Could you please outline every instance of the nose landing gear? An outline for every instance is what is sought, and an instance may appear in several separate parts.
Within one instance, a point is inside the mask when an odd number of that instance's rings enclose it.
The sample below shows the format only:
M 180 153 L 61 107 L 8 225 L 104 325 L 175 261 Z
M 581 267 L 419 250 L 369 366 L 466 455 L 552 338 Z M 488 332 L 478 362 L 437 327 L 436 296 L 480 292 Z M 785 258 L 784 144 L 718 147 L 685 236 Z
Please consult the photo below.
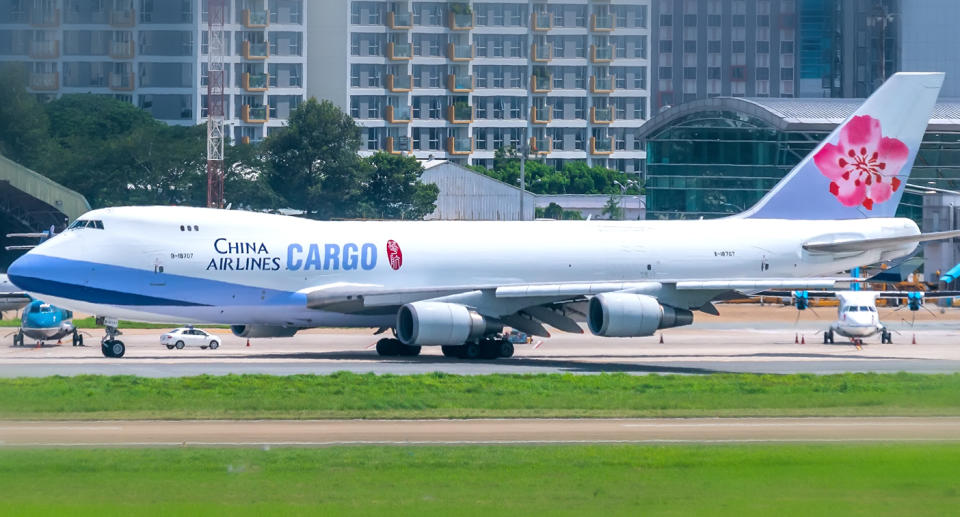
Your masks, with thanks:
M 106 325 L 105 329 L 106 333 L 101 342 L 101 351 L 104 356 L 110 358 L 120 358 L 124 356 L 125 352 L 125 347 L 124 343 L 115 337 L 122 334 L 116 326 Z

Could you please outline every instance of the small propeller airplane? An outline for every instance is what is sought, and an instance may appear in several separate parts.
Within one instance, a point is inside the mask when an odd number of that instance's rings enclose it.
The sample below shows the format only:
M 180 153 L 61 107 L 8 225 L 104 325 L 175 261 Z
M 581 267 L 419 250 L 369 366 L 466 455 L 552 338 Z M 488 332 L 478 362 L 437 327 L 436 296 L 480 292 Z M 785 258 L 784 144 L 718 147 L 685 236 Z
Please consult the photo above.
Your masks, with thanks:
M 916 313 L 922 308 L 929 311 L 924 305 L 925 300 L 960 297 L 960 291 L 938 291 L 931 293 L 920 291 L 888 291 L 844 290 L 842 291 L 793 291 L 788 293 L 775 291 L 763 292 L 762 296 L 778 296 L 782 298 L 789 297 L 793 306 L 800 311 L 811 309 L 811 299 L 835 299 L 839 301 L 836 318 L 823 333 L 823 344 L 834 344 L 836 335 L 847 338 L 858 347 L 862 345 L 864 339 L 880 334 L 882 344 L 892 344 L 892 332 L 880 321 L 877 306 L 877 299 L 894 300 L 906 300 L 906 304 L 900 306 L 896 311 L 906 307 L 913 313 L 915 321 Z M 799 321 L 800 312 L 796 317 Z
M 4 311 L 18 311 L 29 303 L 32 299 L 27 294 L 13 285 L 5 275 L 0 274 L 0 319 Z
M 72 346 L 83 346 L 83 337 L 72 322 L 73 312 L 59 308 L 39 300 L 34 300 L 24 309 L 19 330 L 13 337 L 13 346 L 23 346 L 26 338 L 34 339 L 41 345 L 46 341 L 58 341 L 67 336 L 72 336 Z

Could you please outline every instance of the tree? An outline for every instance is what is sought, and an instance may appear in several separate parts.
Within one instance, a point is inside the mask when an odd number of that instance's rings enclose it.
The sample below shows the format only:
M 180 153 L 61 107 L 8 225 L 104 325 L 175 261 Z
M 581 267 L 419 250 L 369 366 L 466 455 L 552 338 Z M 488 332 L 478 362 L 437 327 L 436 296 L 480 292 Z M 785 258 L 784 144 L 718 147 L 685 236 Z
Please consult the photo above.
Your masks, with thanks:
M 240 208 L 256 210 L 271 209 L 285 205 L 285 200 L 273 190 L 264 172 L 266 167 L 261 146 L 255 143 L 236 143 L 232 145 L 228 143 L 225 147 L 224 166 L 225 170 L 224 185 L 225 201 L 234 208 Z
M 46 113 L 36 97 L 27 91 L 26 71 L 21 63 L 4 63 L 0 68 L 0 109 L 0 153 L 10 159 L 29 167 L 35 167 L 40 158 L 56 153 L 48 138 L 48 130 L 49 124 Z
M 604 206 L 601 213 L 603 215 L 607 215 L 609 220 L 621 220 L 624 216 L 624 211 L 620 204 L 620 198 L 615 194 L 610 194 L 608 201 Z
M 547 218 L 558 220 L 563 219 L 563 208 L 559 205 L 552 201 L 544 210 L 543 216 Z
M 567 161 L 561 171 L 540 161 L 529 159 L 525 163 L 525 181 L 527 190 L 537 194 L 642 194 L 642 186 L 638 177 L 618 171 L 598 166 L 591 167 L 582 161 Z M 492 169 L 476 166 L 471 167 L 476 171 L 515 186 L 519 186 L 520 168 L 520 155 L 512 145 L 496 149 Z
M 329 101 L 320 102 L 312 98 L 291 113 L 288 126 L 266 139 L 263 144 L 266 180 L 273 190 L 285 199 L 290 208 L 302 210 L 307 217 L 319 219 L 350 217 L 356 210 L 360 195 L 360 188 L 368 166 L 358 155 L 361 139 L 361 130 L 350 117 Z
M 361 193 L 358 216 L 369 218 L 394 219 L 421 219 L 434 211 L 439 189 L 435 184 L 424 184 L 419 180 L 423 172 L 423 167 L 416 158 L 400 156 L 379 152 L 367 160 L 371 167 L 371 172 Z

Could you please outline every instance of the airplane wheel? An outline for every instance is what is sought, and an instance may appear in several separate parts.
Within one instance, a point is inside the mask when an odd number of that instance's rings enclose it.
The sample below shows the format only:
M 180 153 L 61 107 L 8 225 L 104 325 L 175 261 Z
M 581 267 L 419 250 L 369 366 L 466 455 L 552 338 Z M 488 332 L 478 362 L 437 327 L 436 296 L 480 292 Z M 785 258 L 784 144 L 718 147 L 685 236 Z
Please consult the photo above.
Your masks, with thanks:
M 422 348 L 419 346 L 410 346 L 400 344 L 400 355 L 405 356 L 419 356 Z
M 209 345 L 210 350 L 214 350 L 218 348 L 219 347 L 219 343 L 217 341 L 213 340 L 212 340 Z
M 479 344 L 475 343 L 467 343 L 461 347 L 461 353 L 460 357 L 466 359 L 478 359 L 481 355 L 481 348 Z
M 175 347 L 178 349 L 182 349 L 185 347 L 185 343 L 182 341 L 178 341 L 175 343 Z
M 443 355 L 446 357 L 461 357 L 461 346 L 448 346 L 446 345 L 441 347 Z
M 499 341 L 489 340 L 482 340 L 480 344 L 480 357 L 484 359 L 495 359 L 500 356 L 500 345 Z
M 170 350 L 174 349 L 174 345 L 166 345 L 166 347 L 169 351 Z
M 102 343 L 101 348 L 102 353 L 105 357 L 114 358 L 119 358 L 124 356 L 125 352 L 125 346 L 123 342 L 118 340 L 109 340 Z
M 395 340 L 386 338 L 378 341 L 376 347 L 377 353 L 381 356 L 398 356 L 401 352 L 399 342 Z
M 514 346 L 510 341 L 506 340 L 500 340 L 500 349 L 499 353 L 500 357 L 508 358 L 513 356 L 515 350 Z

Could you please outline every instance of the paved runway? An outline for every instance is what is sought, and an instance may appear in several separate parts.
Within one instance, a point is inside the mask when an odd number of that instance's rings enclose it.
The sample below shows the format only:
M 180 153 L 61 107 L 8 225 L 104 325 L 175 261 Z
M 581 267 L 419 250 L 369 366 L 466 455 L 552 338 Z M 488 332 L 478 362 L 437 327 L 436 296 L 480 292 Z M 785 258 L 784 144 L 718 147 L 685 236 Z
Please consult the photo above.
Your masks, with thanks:
M 960 441 L 960 418 L 890 418 L 713 418 L 691 419 L 491 419 L 469 420 L 331 420 L 309 421 L 151 421 L 51 422 L 0 422 L 0 446 L 13 447 L 36 446 L 145 446 L 312 446 L 376 444 L 398 445 L 435 444 L 656 443 L 711 442 L 850 442 L 875 441 Z
M 718 372 L 795 373 L 891 372 L 940 373 L 960 372 L 960 309 L 953 309 L 945 315 L 921 314 L 925 319 L 911 326 L 902 321 L 902 313 L 884 314 L 894 329 L 894 344 L 879 344 L 879 338 L 870 339 L 861 351 L 848 343 L 824 345 L 819 331 L 827 325 L 829 310 L 818 320 L 807 314 L 795 325 L 792 309 L 767 308 L 760 309 L 761 319 L 743 322 L 742 317 L 702 317 L 691 327 L 669 329 L 653 337 L 625 339 L 598 338 L 587 333 L 582 335 L 558 333 L 537 343 L 517 346 L 515 358 L 488 361 L 469 361 L 442 357 L 438 347 L 425 347 L 422 356 L 410 358 L 381 358 L 371 348 L 378 338 L 368 330 L 346 330 L 304 331 L 291 338 L 251 340 L 251 347 L 225 330 L 216 330 L 223 338 L 223 346 L 217 350 L 169 350 L 159 345 L 160 330 L 127 330 L 122 338 L 129 348 L 125 359 L 104 359 L 97 344 L 103 331 L 95 331 L 85 339 L 91 346 L 75 348 L 68 345 L 13 348 L 8 335 L 0 348 L 0 377 L 95 374 L 136 375 L 154 377 L 239 374 L 325 374 L 341 371 L 405 374 L 439 372 L 454 374 L 525 373 L 579 373 L 622 372 L 634 374 L 663 373 L 698 374 Z M 748 312 L 740 308 L 722 308 L 722 313 Z M 803 344 L 793 343 L 802 336 Z

